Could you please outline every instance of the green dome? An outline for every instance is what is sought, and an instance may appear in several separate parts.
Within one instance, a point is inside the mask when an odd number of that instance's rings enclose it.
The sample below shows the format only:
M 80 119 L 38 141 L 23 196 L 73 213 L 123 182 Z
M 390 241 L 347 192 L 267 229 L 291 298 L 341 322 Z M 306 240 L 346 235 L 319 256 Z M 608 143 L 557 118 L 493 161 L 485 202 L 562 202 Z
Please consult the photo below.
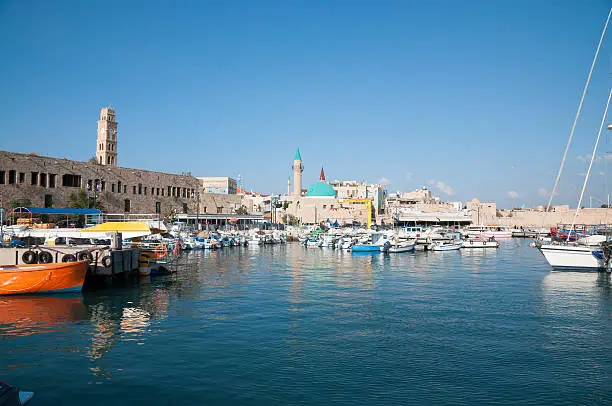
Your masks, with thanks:
M 306 193 L 306 197 L 336 197 L 336 191 L 329 184 L 324 181 L 320 181 L 310 186 Z

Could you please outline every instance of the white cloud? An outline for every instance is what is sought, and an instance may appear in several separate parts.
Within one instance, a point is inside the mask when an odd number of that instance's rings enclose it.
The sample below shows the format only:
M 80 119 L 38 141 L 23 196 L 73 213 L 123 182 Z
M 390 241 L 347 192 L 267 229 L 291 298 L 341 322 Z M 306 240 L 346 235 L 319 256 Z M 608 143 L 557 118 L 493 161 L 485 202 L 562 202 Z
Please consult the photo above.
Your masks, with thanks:
M 508 191 L 507 194 L 510 198 L 515 199 L 519 197 L 519 195 L 516 191 L 512 190 L 510 191 Z
M 382 185 L 389 185 L 391 183 L 389 179 L 385 177 L 383 177 L 379 179 L 378 178 L 377 183 L 378 183 Z
M 455 193 L 454 192 L 451 186 L 444 183 L 440 181 L 436 181 L 435 184 L 435 186 L 442 192 L 450 196 L 451 196 Z M 434 183 L 431 183 L 429 184 L 434 184 Z M 430 181 L 433 182 L 435 181 Z
M 538 192 L 538 196 L 543 197 L 547 197 L 549 194 L 549 192 L 544 188 L 539 188 L 537 194 Z

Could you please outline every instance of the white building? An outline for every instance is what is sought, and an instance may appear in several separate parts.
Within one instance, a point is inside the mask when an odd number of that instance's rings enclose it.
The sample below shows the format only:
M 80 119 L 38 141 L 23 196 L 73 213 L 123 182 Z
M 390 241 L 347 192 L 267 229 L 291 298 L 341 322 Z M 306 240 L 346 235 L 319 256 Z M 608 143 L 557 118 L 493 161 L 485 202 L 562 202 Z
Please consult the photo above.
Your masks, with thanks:
M 237 183 L 235 179 L 228 177 L 198 177 L 202 186 L 203 193 L 228 194 L 236 194 L 237 188 Z

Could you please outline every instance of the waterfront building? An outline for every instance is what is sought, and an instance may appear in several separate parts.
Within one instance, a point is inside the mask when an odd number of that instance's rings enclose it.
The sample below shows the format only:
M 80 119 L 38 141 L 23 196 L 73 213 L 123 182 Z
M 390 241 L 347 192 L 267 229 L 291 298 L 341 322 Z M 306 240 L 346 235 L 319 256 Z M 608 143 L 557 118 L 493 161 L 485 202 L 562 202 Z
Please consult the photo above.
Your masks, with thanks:
M 386 193 L 384 185 L 374 184 L 370 184 L 365 182 L 349 181 L 341 181 L 335 180 L 328 183 L 331 185 L 336 192 L 338 199 L 371 199 L 374 211 L 374 213 L 377 217 L 385 214 L 385 201 Z
M 237 194 L 237 183 L 235 179 L 228 177 L 198 177 L 201 183 L 201 186 L 204 193 L 229 194 Z
M 326 181 L 324 170 L 322 167 L 319 176 L 319 181 L 313 184 L 304 192 L 302 188 L 302 175 L 304 167 L 299 149 L 295 153 L 292 169 L 294 181 L 292 193 L 285 196 L 279 196 L 279 206 L 276 211 L 276 219 L 293 218 L 302 224 L 317 224 L 328 220 L 342 225 L 355 223 L 366 224 L 369 210 L 371 215 L 372 207 L 365 202 L 371 202 L 372 198 L 368 199 L 357 199 L 339 198 L 334 187 Z
M 472 218 L 468 209 L 462 208 L 461 202 L 442 202 L 439 196 L 435 196 L 428 188 L 424 187 L 411 192 L 399 192 L 388 194 L 386 201 L 386 218 L 389 223 L 401 225 L 412 225 L 416 224 L 425 225 L 432 224 L 455 225 L 466 225 L 472 223 Z
M 192 214 L 206 222 L 207 216 L 216 221 L 229 219 L 244 205 L 250 213 L 249 196 L 236 195 L 236 181 L 231 178 L 197 178 L 188 173 L 174 174 L 118 166 L 117 133 L 118 125 L 114 108 L 103 107 L 97 127 L 96 159 L 88 162 L 43 156 L 33 153 L 25 154 L 0 150 L 0 207 L 8 208 L 18 201 L 29 201 L 34 207 L 68 207 L 71 194 L 85 192 L 91 205 L 101 204 L 105 213 L 140 214 L 156 214 L 163 218 L 175 218 L 179 215 Z M 205 186 L 203 179 L 217 181 L 213 189 L 212 181 Z

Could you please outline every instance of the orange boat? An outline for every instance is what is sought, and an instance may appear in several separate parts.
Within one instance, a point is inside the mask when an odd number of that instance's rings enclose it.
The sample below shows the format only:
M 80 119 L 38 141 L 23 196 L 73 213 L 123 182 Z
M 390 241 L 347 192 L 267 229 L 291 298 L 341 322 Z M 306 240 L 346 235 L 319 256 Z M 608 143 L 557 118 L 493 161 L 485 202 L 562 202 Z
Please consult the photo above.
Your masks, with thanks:
M 26 294 L 37 293 L 53 293 L 76 292 L 81 291 L 84 282 L 87 269 L 88 260 L 84 261 L 61 263 L 22 265 L 4 265 L 0 266 L 0 295 Z

